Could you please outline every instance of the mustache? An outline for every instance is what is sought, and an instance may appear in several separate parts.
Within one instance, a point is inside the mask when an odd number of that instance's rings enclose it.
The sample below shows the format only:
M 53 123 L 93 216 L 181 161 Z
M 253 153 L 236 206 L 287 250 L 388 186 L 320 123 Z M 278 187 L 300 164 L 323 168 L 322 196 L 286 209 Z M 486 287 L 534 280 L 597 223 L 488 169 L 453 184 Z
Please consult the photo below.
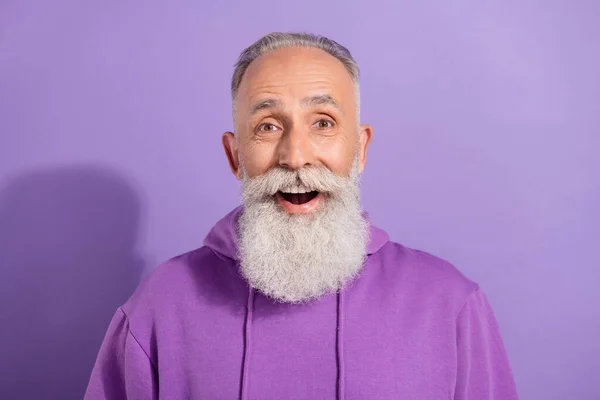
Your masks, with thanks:
M 348 177 L 335 174 L 325 166 L 317 165 L 310 165 L 294 171 L 278 166 L 272 168 L 265 173 L 259 176 L 251 178 L 245 177 L 243 181 L 243 197 L 244 201 L 250 201 L 272 196 L 278 192 L 291 187 L 302 186 L 311 191 L 334 194 L 343 190 L 348 187 L 349 180 L 353 179 L 353 176 Z

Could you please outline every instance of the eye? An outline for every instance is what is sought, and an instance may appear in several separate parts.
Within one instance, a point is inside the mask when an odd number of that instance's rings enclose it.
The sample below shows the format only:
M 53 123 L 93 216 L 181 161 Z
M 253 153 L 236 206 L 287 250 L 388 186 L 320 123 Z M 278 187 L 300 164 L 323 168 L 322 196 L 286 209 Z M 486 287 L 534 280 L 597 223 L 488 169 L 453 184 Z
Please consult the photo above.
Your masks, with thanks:
M 327 129 L 332 128 L 334 124 L 333 123 L 332 121 L 325 119 L 324 119 L 317 121 L 315 124 L 316 127 L 320 129 Z
M 271 123 L 263 123 L 258 126 L 257 130 L 261 132 L 273 132 L 279 130 L 279 127 Z

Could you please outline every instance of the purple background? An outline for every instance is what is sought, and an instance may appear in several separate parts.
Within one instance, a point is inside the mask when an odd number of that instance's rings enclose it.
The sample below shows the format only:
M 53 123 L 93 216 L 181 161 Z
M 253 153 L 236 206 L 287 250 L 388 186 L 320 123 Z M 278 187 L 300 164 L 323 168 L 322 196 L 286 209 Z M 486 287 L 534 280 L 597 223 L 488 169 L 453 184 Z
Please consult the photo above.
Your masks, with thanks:
M 373 123 L 375 134 L 364 182 L 364 202 L 373 219 L 397 241 L 446 257 L 486 290 L 496 310 L 523 400 L 600 399 L 599 243 L 600 235 L 600 37 L 599 1 L 413 1 L 256 1 L 231 3 L 214 1 L 1 1 L 0 6 L 0 399 L 80 399 L 105 329 L 116 307 L 127 298 L 141 277 L 162 260 L 198 246 L 213 223 L 238 203 L 238 185 L 229 172 L 220 144 L 220 133 L 230 128 L 229 79 L 237 53 L 261 35 L 273 30 L 307 30 L 328 35 L 349 47 L 362 67 L 363 121 Z

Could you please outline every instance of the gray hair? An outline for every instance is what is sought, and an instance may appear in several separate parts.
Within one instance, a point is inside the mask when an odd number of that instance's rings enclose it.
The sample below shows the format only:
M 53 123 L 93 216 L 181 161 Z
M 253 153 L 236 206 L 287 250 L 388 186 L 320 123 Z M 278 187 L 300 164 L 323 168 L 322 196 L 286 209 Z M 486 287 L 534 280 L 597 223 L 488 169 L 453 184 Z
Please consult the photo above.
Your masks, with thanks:
M 323 36 L 307 33 L 294 33 L 274 32 L 264 36 L 247 48 L 241 53 L 235 66 L 231 84 L 231 91 L 232 99 L 235 103 L 236 96 L 243 77 L 247 69 L 252 62 L 262 55 L 266 54 L 281 48 L 294 47 L 316 48 L 324 51 L 336 58 L 342 63 L 351 77 L 355 85 L 357 108 L 357 112 L 359 105 L 359 69 L 358 65 L 347 48 L 332 40 Z

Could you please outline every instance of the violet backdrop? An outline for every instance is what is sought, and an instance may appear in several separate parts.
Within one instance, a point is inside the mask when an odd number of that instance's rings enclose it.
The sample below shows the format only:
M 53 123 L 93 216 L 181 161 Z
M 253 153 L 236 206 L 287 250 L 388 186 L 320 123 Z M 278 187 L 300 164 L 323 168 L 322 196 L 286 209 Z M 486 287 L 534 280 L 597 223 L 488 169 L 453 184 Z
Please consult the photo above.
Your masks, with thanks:
M 80 399 L 105 330 L 116 307 L 128 298 L 141 277 L 164 259 L 200 246 L 210 226 L 238 203 L 238 185 L 229 171 L 219 142 L 222 131 L 231 129 L 229 81 L 237 53 L 266 32 L 299 30 L 325 34 L 349 47 L 362 68 L 362 121 L 372 123 L 375 134 L 363 183 L 364 203 L 375 223 L 389 232 L 393 240 L 445 257 L 484 288 L 496 310 L 522 400 L 600 400 L 600 252 L 600 23 L 600 2 L 593 0 L 567 1 L 315 1 L 147 1 L 3 0 L 0 4 L 0 399 Z

